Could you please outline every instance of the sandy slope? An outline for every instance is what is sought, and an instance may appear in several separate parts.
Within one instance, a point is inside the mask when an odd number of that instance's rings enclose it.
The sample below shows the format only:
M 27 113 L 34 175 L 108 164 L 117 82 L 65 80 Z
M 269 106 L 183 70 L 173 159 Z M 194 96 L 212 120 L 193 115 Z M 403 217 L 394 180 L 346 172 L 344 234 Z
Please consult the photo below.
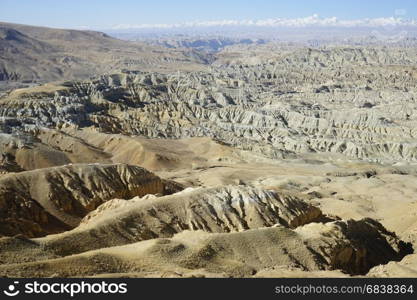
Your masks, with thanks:
M 314 271 L 342 269 L 346 272 L 357 274 L 365 273 L 370 266 L 390 260 L 398 260 L 404 255 L 402 247 L 394 237 L 373 221 L 364 220 L 359 222 L 350 221 L 346 222 L 337 221 L 326 224 L 311 224 L 292 230 L 283 226 L 250 230 L 234 233 L 206 233 L 199 231 L 184 231 L 170 238 L 158 238 L 131 244 L 86 252 L 79 254 L 58 258 L 25 263 L 4 265 L 0 266 L 0 274 L 11 276 L 53 276 L 75 276 L 98 275 L 102 273 L 134 273 L 138 276 L 160 276 L 166 273 L 175 273 L 179 276 L 191 276 L 199 273 L 203 276 L 207 273 L 219 276 L 248 277 L 263 271 L 260 276 L 267 276 L 271 270 L 278 276 L 280 267 L 287 276 L 295 269 L 300 271 Z M 48 237 L 41 242 L 47 246 Z M 7 254 L 7 250 L 3 245 L 3 252 Z
M 417 267 L 414 251 L 417 247 L 416 184 L 417 180 L 416 47 L 333 46 L 324 48 L 286 47 L 276 46 L 232 48 L 219 54 L 209 71 L 165 74 L 167 70 L 178 65 L 190 69 L 201 59 L 173 51 L 152 52 L 153 46 L 129 45 L 97 33 L 68 31 L 16 26 L 9 30 L 0 24 L 0 45 L 29 56 L 17 62 L 20 55 L 7 56 L 0 64 L 0 77 L 39 79 L 45 75 L 83 78 L 84 74 L 69 74 L 88 61 L 106 68 L 82 68 L 87 74 L 111 70 L 128 65 L 139 71 L 108 74 L 89 79 L 60 82 L 13 91 L 0 96 L 0 235 L 0 274 L 7 276 L 226 276 L 415 276 Z M 34 49 L 44 69 L 32 70 Z M 44 56 L 60 43 L 59 57 Z M 120 49 L 120 57 L 110 64 L 115 48 Z M 91 49 L 81 57 L 76 54 L 87 45 Z M 50 66 L 65 66 L 52 73 Z M 142 71 L 145 64 L 152 72 Z
M 70 231 L 33 240 L 2 238 L 0 245 L 3 253 L 0 258 L 4 265 L 0 269 L 3 274 L 41 276 L 110 276 L 171 277 L 194 276 L 220 277 L 225 276 L 287 277 L 308 276 L 345 276 L 365 273 L 372 267 L 369 276 L 414 276 L 416 268 L 414 255 L 407 256 L 400 262 L 392 262 L 384 266 L 374 266 L 385 262 L 391 254 L 380 255 L 386 251 L 371 249 L 354 239 L 339 225 L 344 223 L 307 224 L 313 222 L 330 222 L 338 218 L 359 220 L 365 217 L 370 217 L 381 222 L 389 231 L 394 231 L 403 241 L 415 244 L 417 218 L 415 214 L 415 175 L 413 166 L 386 166 L 352 160 L 348 161 L 336 156 L 314 154 L 278 161 L 259 158 L 250 153 L 225 146 L 206 138 L 196 138 L 173 141 L 100 134 L 87 131 L 67 132 L 45 131 L 38 134 L 44 145 L 60 145 L 56 148 L 64 154 L 67 150 L 87 147 L 115 162 L 126 162 L 150 168 L 163 178 L 174 180 L 195 187 L 170 196 L 159 197 L 150 195 L 129 200 L 115 199 L 104 203 L 84 217 L 80 226 Z M 334 257 L 325 248 L 342 251 L 344 257 L 350 257 L 351 250 L 339 250 L 353 243 L 361 255 L 381 256 L 380 260 L 361 271 L 350 269 L 354 264 L 347 258 L 343 258 L 350 263 L 335 265 Z M 213 252 L 205 253 L 207 246 L 222 245 Z M 229 232 L 242 234 L 243 241 Z M 317 207 L 330 217 L 323 217 Z M 79 175 L 90 177 L 83 170 Z M 246 231 L 251 242 L 247 244 Z M 360 253 L 361 246 L 368 250 Z M 20 261 L 33 261 L 19 265 Z M 317 260 L 317 250 L 322 259 Z M 299 249 L 300 244 L 308 246 Z

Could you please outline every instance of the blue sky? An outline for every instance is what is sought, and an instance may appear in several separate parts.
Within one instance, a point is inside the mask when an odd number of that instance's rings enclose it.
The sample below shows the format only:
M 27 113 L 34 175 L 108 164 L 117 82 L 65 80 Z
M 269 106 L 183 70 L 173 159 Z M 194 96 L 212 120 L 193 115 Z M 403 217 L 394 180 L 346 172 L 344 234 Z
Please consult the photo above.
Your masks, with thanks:
M 417 0 L 399 0 L 395 1 L 381 0 L 347 0 L 343 1 L 329 0 L 292 0 L 288 1 L 272 0 L 213 0 L 209 1 L 183 0 L 148 0 L 144 1 L 124 0 L 25 0 L 0 0 L 0 21 L 65 28 L 78 28 L 87 27 L 95 29 L 106 29 L 118 24 L 170 24 L 191 21 L 203 21 L 230 20 L 280 18 L 299 18 L 317 14 L 321 17 L 336 17 L 340 19 L 354 19 L 388 17 L 394 16 L 400 12 L 400 17 L 404 18 L 417 19 Z

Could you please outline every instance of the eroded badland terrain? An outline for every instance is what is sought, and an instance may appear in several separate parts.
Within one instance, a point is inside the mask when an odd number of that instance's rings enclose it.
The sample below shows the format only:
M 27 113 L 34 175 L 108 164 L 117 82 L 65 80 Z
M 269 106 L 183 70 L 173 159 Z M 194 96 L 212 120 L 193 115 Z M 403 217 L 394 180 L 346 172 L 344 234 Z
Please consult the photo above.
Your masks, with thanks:
M 416 46 L 384 45 L 353 46 L 340 45 L 312 48 L 292 44 L 231 45 L 212 53 L 186 48 L 165 48 L 161 46 L 122 41 L 94 32 L 56 30 L 1 23 L 0 28 L 0 77 L 3 89 L 0 100 L 0 170 L 0 276 L 48 277 L 52 276 L 207 277 L 280 277 L 417 276 L 417 144 L 417 50 Z

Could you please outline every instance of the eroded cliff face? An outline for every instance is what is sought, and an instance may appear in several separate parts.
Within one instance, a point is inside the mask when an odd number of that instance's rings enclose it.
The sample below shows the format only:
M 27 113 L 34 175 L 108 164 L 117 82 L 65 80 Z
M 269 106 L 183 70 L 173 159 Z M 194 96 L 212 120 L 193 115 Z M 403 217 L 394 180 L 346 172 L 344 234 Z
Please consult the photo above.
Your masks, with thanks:
M 0 180 L 1 234 L 8 235 L 23 234 L 30 237 L 65 231 L 78 225 L 82 218 L 88 213 L 104 202 L 116 197 L 126 199 L 136 196 L 143 196 L 149 194 L 163 194 L 167 192 L 164 181 L 152 173 L 142 168 L 123 164 L 103 165 L 85 164 L 87 165 L 71 165 L 27 171 L 3 176 Z
M 339 48 L 335 47 L 328 50 L 298 50 L 256 65 L 234 64 L 225 63 L 207 72 L 161 74 L 157 73 L 135 72 L 102 76 L 90 81 L 75 81 L 33 90 L 16 90 L 3 98 L 0 110 L 6 132 L 9 124 L 20 125 L 25 132 L 35 132 L 38 126 L 61 129 L 72 126 L 79 128 L 92 126 L 102 132 L 140 135 L 159 138 L 210 137 L 232 146 L 277 158 L 299 153 L 318 152 L 339 153 L 349 157 L 379 162 L 416 161 L 415 131 L 415 87 L 416 71 L 412 65 L 417 58 L 412 49 L 393 49 Z
M 399 261 L 405 256 L 413 252 L 412 245 L 401 240 L 393 233 L 388 231 L 378 222 L 371 219 L 355 220 L 337 220 L 325 216 L 319 208 L 312 206 L 299 196 L 244 186 L 226 186 L 228 187 L 188 189 L 172 195 L 160 197 L 149 195 L 128 200 L 116 199 L 106 201 L 86 216 L 78 227 L 65 232 L 30 241 L 21 237 L 0 239 L 1 260 L 13 264 L 13 268 L 7 264 L 0 266 L 0 275 L 19 276 L 23 273 L 32 276 L 49 276 L 52 271 L 61 276 L 86 275 L 96 275 L 102 272 L 115 271 L 124 273 L 133 272 L 162 272 L 179 268 L 185 274 L 199 270 L 216 273 L 220 276 L 251 276 L 266 269 L 285 266 L 304 271 L 339 270 L 353 275 L 366 274 L 372 267 L 392 261 Z M 18 249 L 22 254 L 26 254 L 25 262 L 17 266 L 15 253 Z M 146 190 L 142 182 L 143 191 L 156 192 L 151 189 Z M 57 271 L 57 265 L 63 266 Z
M 15 259 L 13 253 L 18 249 L 23 253 L 38 255 L 20 264 L 4 265 L 0 266 L 0 274 L 10 276 L 20 276 L 24 274 L 32 276 L 52 276 L 99 275 L 103 273 L 121 273 L 139 276 L 162 276 L 168 272 L 177 276 L 193 276 L 197 274 L 221 277 L 249 277 L 263 272 L 283 268 L 288 268 L 302 272 L 311 272 L 341 270 L 347 274 L 365 274 L 371 267 L 391 261 L 398 261 L 411 251 L 409 246 L 400 241 L 394 234 L 388 232 L 377 222 L 365 219 L 358 221 L 336 221 L 324 224 L 312 223 L 293 230 L 285 226 L 278 226 L 260 228 L 228 233 L 213 233 L 186 230 L 169 238 L 150 237 L 147 241 L 138 242 L 121 246 L 101 249 L 73 255 L 69 255 L 64 249 L 68 250 L 69 241 L 80 247 L 79 252 L 83 251 L 83 239 L 73 239 L 65 235 L 56 235 L 30 242 L 21 238 L 0 238 L 1 259 L 11 262 Z M 117 237 L 114 232 L 108 231 L 103 243 Z
M 51 246 L 57 244 L 65 254 L 74 253 L 105 247 L 113 246 L 161 237 L 169 237 L 185 230 L 202 230 L 208 232 L 235 232 L 264 227 L 268 227 L 280 224 L 291 229 L 304 224 L 326 220 L 319 209 L 306 203 L 303 199 L 292 195 L 243 186 L 227 186 L 215 188 L 188 190 L 168 196 L 133 199 L 128 201 L 112 200 L 103 204 L 84 218 L 80 226 L 72 231 L 68 231 L 55 241 L 51 242 Z M 80 240 L 80 243 L 69 243 L 63 248 L 62 240 Z
M 414 48 L 376 47 L 332 47 L 317 49 L 277 47 L 273 52 L 249 52 L 229 47 L 218 54 L 208 70 L 183 73 L 126 72 L 14 90 L 0 97 L 0 235 L 9 237 L 0 238 L 0 274 L 8 276 L 74 276 L 116 274 L 120 273 L 135 276 L 245 276 L 305 276 L 309 274 L 365 275 L 392 274 L 410 275 L 397 271 L 415 267 L 413 250 L 416 246 L 415 185 L 417 173 L 416 122 L 416 104 L 417 54 Z

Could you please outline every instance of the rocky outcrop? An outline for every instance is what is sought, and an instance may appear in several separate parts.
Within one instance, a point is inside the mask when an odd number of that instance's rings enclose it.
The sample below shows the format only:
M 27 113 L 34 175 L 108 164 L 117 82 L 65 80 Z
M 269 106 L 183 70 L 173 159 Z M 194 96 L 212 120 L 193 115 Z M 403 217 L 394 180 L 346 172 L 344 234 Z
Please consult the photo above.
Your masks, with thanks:
M 242 186 L 235 187 L 228 186 L 215 188 L 188 190 L 166 197 L 134 199 L 125 203 L 118 200 L 113 200 L 100 206 L 84 218 L 80 226 L 70 231 L 66 232 L 47 242 L 48 248 L 55 249 L 66 255 L 99 248 L 113 246 L 161 237 L 170 237 L 179 232 L 186 230 L 202 230 L 208 232 L 235 232 L 280 224 L 291 229 L 310 222 L 318 222 L 325 219 L 319 209 L 308 204 L 296 196 Z
M 52 93 L 46 94 L 39 88 L 17 93 L 13 92 L 3 98 L 0 107 L 0 115 L 9 122 L 15 122 L 14 128 L 27 132 L 33 130 L 28 128 L 43 126 L 55 129 L 93 127 L 99 132 L 162 138 L 209 137 L 234 147 L 259 153 L 272 158 L 280 158 L 302 153 L 325 152 L 375 162 L 417 161 L 415 121 L 415 70 L 407 65 L 416 61 L 416 54 L 410 49 L 401 50 L 378 48 L 373 49 L 333 47 L 327 50 L 314 49 L 297 49 L 256 65 L 244 64 L 224 64 L 208 72 L 199 72 L 164 74 L 153 72 L 130 72 L 101 76 L 93 80 L 67 82 L 55 88 Z
M 335 224 L 348 241 L 345 245 L 341 244 L 334 248 L 330 258 L 330 264 L 333 269 L 340 269 L 350 274 L 365 274 L 373 267 L 381 264 L 385 264 L 391 261 L 399 261 L 406 255 L 413 253 L 413 249 L 412 245 L 401 240 L 392 232 L 387 231 L 381 224 L 374 220 L 369 218 L 359 221 L 350 220 L 346 221 L 337 221 Z
M 145 201 L 138 199 L 128 202 L 129 208 L 120 213 L 124 214 L 123 218 L 136 219 L 141 219 L 141 228 L 151 231 L 155 228 L 161 228 L 155 233 L 158 237 L 165 232 L 178 232 L 186 229 L 197 230 L 203 230 L 209 232 L 224 232 L 239 231 L 278 224 L 292 228 L 318 220 L 322 217 L 321 211 L 317 208 L 308 204 L 295 196 L 244 186 L 228 186 L 224 187 L 204 189 L 200 188 L 194 189 L 190 188 L 174 195 Z M 101 221 L 89 215 L 84 220 L 84 224 Z M 99 206 L 98 211 L 103 211 Z M 153 222 L 159 222 L 158 226 Z M 92 214 L 96 214 L 95 210 Z
M 218 276 L 252 276 L 258 274 L 277 274 L 283 268 L 304 271 L 337 270 L 349 274 L 373 276 L 402 269 L 415 261 L 402 258 L 413 251 L 411 246 L 383 227 L 376 219 L 405 239 L 415 241 L 415 217 L 412 213 L 417 154 L 416 71 L 417 54 L 415 48 L 334 46 L 312 49 L 289 45 L 279 46 L 266 45 L 247 52 L 244 47 L 226 49 L 204 62 L 212 64 L 203 71 L 168 73 L 154 69 L 163 53 L 138 58 L 131 66 L 148 64 L 153 71 L 129 71 L 9 91 L 0 96 L 0 235 L 9 237 L 0 238 L 0 276 L 75 276 L 119 272 L 127 272 L 141 276 L 178 272 L 190 275 L 198 270 Z M 189 186 L 200 187 L 183 191 L 181 185 L 160 178 L 140 167 L 157 172 L 162 178 L 172 178 Z M 0 77 L 13 74 L 0 66 Z M 26 36 L 11 32 L 18 40 L 26 41 Z M 175 64 L 176 58 L 163 57 L 166 61 Z M 61 63 L 71 63 L 73 58 L 67 57 Z M 200 60 L 197 52 L 189 56 Z M 19 262 L 18 252 L 26 257 Z M 322 210 L 334 216 L 323 215 Z
M 80 254 L 53 259 L 0 266 L 0 275 L 44 277 L 51 276 L 99 275 L 105 273 L 129 273 L 138 276 L 160 276 L 165 273 L 175 273 L 180 277 L 198 271 L 204 274 L 210 273 L 217 277 L 250 277 L 265 269 L 278 268 L 290 268 L 306 271 L 315 271 L 339 269 L 350 274 L 364 274 L 373 266 L 385 263 L 390 260 L 399 260 L 410 252 L 409 248 L 393 234 L 388 232 L 376 221 L 366 219 L 358 221 L 337 221 L 324 224 L 312 223 L 293 230 L 284 226 L 254 229 L 230 233 L 208 233 L 200 231 L 185 231 L 170 238 L 160 238 L 117 247 L 107 248 Z M 0 242 L 0 247 L 7 248 L 10 253 L 14 247 L 33 248 L 28 242 L 8 239 Z M 42 241 L 37 239 L 38 247 L 45 246 Z M 0 254 L 0 258 L 8 256 L 7 251 Z M 50 257 L 56 257 L 54 253 L 49 252 Z
M 121 164 L 107 165 L 89 164 L 84 165 L 68 165 L 60 167 L 41 169 L 5 175 L 0 178 L 0 198 L 1 234 L 6 235 L 24 234 L 30 237 L 65 231 L 78 225 L 81 219 L 88 213 L 104 202 L 114 198 L 130 199 L 135 196 L 143 196 L 149 194 L 163 194 L 167 192 L 164 182 L 158 177 L 142 168 Z M 178 187 L 169 185 L 169 192 Z

